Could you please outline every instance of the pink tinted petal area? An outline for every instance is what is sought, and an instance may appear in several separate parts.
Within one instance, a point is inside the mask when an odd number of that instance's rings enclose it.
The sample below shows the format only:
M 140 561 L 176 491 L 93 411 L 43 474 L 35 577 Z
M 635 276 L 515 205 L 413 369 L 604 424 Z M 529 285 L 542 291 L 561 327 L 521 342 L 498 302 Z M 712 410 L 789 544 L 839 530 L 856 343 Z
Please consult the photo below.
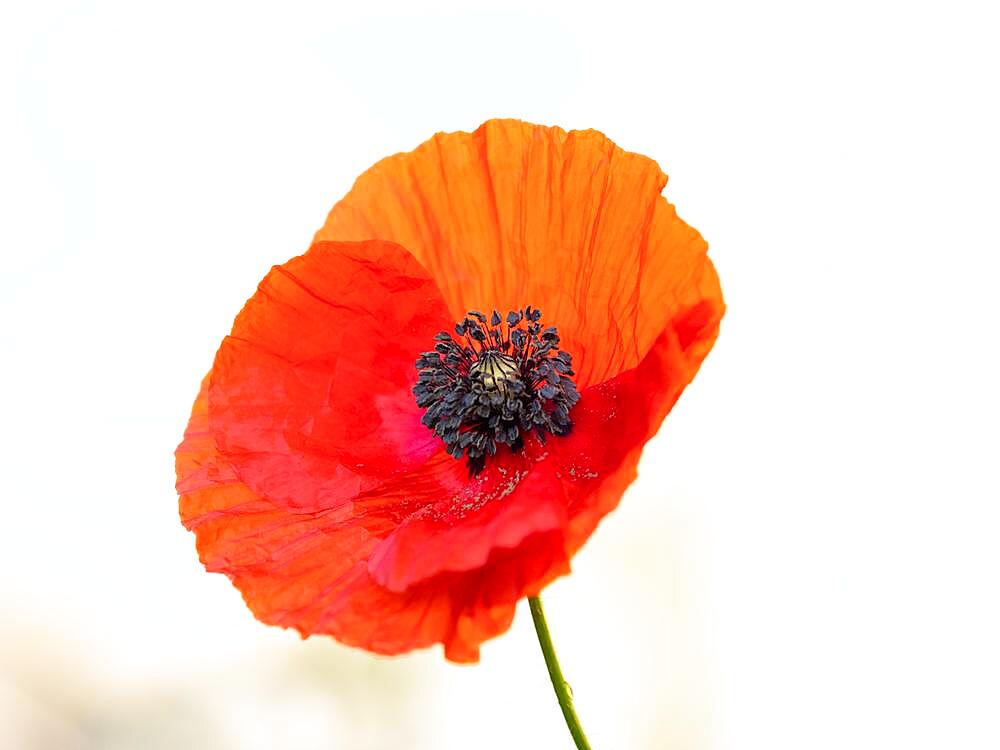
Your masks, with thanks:
M 441 447 L 439 441 L 422 424 L 411 390 L 416 380 L 415 357 L 432 346 L 435 333 L 453 326 L 433 280 L 405 249 L 388 242 L 342 243 L 319 242 L 304 255 L 272 269 L 234 323 L 232 334 L 220 346 L 209 381 L 210 427 L 219 449 L 249 488 L 296 510 L 330 509 L 395 474 L 402 474 L 421 464 Z

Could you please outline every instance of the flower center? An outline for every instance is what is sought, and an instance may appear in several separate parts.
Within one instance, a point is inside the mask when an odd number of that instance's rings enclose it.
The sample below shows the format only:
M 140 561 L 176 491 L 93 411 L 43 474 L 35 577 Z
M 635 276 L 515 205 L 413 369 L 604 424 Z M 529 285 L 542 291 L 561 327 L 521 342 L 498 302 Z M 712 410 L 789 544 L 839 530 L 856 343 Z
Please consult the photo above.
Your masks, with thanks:
M 495 454 L 501 443 L 516 452 L 523 449 L 525 436 L 533 432 L 542 443 L 548 434 L 565 435 L 572 427 L 569 412 L 580 398 L 572 378 L 571 355 L 559 349 L 559 336 L 555 327 L 542 328 L 540 311 L 529 306 L 521 310 L 510 312 L 503 320 L 496 310 L 489 319 L 479 311 L 470 311 L 467 317 L 455 327 L 455 335 L 443 331 L 436 335 L 434 351 L 422 353 L 415 362 L 419 379 L 413 390 L 418 406 L 426 410 L 422 422 L 443 440 L 450 454 L 457 459 L 466 456 L 471 475 L 477 474 L 484 468 L 487 457 Z

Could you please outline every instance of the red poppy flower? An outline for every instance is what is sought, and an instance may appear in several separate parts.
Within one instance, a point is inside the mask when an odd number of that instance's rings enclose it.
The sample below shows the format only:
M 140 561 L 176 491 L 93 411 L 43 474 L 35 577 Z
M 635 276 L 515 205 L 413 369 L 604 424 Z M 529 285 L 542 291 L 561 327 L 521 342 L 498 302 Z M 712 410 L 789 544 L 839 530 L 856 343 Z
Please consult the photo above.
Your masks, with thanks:
M 701 238 L 660 194 L 667 178 L 652 160 L 621 150 L 596 131 L 570 131 L 513 121 L 489 121 L 473 133 L 439 134 L 411 152 L 390 157 L 370 168 L 332 211 L 308 252 L 272 269 L 236 319 L 203 383 L 176 459 L 181 518 L 194 533 L 205 568 L 228 575 L 259 620 L 390 655 L 441 643 L 451 661 L 476 661 L 481 643 L 509 628 L 517 602 L 569 571 L 570 560 L 635 477 L 639 455 L 714 343 L 724 308 L 717 278 Z

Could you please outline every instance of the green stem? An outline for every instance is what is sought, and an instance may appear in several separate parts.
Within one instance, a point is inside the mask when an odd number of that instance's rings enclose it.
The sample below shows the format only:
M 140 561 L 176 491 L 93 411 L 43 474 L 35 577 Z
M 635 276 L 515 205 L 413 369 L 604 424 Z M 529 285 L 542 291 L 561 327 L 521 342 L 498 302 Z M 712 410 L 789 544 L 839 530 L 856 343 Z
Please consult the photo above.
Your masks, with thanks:
M 578 750 L 591 750 L 573 706 L 571 689 L 563 676 L 555 651 L 545 618 L 543 607 L 539 596 L 529 597 L 529 604 L 535 628 L 551 681 L 567 725 Z

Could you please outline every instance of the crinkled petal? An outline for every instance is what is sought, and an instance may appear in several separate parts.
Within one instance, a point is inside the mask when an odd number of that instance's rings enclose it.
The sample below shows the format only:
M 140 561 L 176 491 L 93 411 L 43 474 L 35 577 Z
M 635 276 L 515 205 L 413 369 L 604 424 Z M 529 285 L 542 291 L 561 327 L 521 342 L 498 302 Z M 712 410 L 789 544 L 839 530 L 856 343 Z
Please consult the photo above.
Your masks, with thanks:
M 389 242 L 317 243 L 305 254 L 271 270 L 234 323 L 232 334 L 220 346 L 209 381 L 210 427 L 219 450 L 247 486 L 272 500 L 303 511 L 332 509 L 362 491 L 419 466 L 442 447 L 439 440 L 419 422 L 422 415 L 410 390 L 416 380 L 415 357 L 433 345 L 434 334 L 453 325 L 434 282 L 407 251 Z
M 569 131 L 511 120 L 490 120 L 474 132 L 439 134 L 412 151 L 384 159 L 361 176 L 343 200 L 334 206 L 316 239 L 348 240 L 374 237 L 396 241 L 408 248 L 435 277 L 454 317 L 459 318 L 469 309 L 518 309 L 529 303 L 543 311 L 547 323 L 558 326 L 564 349 L 572 353 L 581 390 L 639 365 L 670 320 L 691 304 L 690 283 L 705 272 L 707 245 L 696 231 L 683 222 L 660 194 L 667 178 L 653 160 L 621 149 L 597 131 Z

